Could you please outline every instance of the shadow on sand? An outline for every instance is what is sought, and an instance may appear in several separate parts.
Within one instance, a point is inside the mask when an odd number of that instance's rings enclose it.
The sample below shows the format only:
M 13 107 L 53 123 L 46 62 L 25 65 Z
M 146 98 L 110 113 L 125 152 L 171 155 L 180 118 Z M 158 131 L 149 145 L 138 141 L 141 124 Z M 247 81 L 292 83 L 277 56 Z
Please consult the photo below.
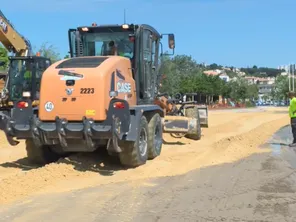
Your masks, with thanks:
M 61 158 L 56 162 L 52 164 L 68 164 L 72 165 L 75 170 L 83 172 L 90 171 L 96 172 L 102 175 L 107 176 L 112 176 L 115 171 L 128 169 L 121 165 L 118 157 L 113 156 L 109 156 L 106 149 L 98 149 L 97 151 L 90 153 L 77 153 L 71 154 L 65 158 Z M 8 162 L 0 164 L 1 167 L 10 168 L 18 168 L 24 171 L 28 171 L 43 167 L 46 167 L 50 165 L 42 166 L 33 164 L 29 162 L 28 158 L 23 158 L 12 162 Z
M 107 151 L 104 147 L 102 147 L 94 152 L 88 153 L 77 153 L 71 154 L 64 158 L 60 158 L 57 162 L 52 164 L 69 164 L 73 166 L 75 170 L 84 172 L 87 171 L 93 171 L 105 176 L 112 176 L 116 171 L 130 169 L 127 167 L 123 167 L 120 163 L 119 156 L 110 156 Z M 43 166 L 35 165 L 29 162 L 27 157 L 11 162 L 7 162 L 0 164 L 1 167 L 8 168 L 18 168 L 24 171 L 28 171 L 47 166 Z M 163 141 L 163 144 L 172 145 L 185 145 L 185 143 L 179 142 L 169 142 Z

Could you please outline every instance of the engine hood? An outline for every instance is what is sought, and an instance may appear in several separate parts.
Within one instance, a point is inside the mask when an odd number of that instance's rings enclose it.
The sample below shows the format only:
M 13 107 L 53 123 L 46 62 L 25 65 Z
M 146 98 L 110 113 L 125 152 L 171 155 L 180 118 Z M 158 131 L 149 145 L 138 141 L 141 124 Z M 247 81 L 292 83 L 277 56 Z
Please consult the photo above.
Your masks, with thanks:
M 74 121 L 82 120 L 84 116 L 100 121 L 105 119 L 110 100 L 110 91 L 116 90 L 116 87 L 122 83 L 130 86 L 127 91 L 122 90 L 119 94 L 118 98 L 127 99 L 130 105 L 136 104 L 135 83 L 131 71 L 131 63 L 129 59 L 121 56 L 111 56 L 109 57 L 82 57 L 63 60 L 53 64 L 45 71 L 42 77 L 40 91 L 40 101 L 39 116 L 41 120 L 52 121 L 57 117 L 64 118 Z

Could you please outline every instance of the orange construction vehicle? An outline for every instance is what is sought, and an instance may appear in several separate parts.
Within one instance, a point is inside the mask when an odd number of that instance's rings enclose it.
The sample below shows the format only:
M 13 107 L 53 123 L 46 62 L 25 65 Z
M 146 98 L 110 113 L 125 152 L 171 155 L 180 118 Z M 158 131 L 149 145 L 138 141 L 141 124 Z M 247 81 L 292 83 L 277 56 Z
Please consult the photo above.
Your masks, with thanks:
M 163 132 L 174 133 L 185 133 L 193 139 L 201 139 L 199 112 L 197 108 L 193 107 L 190 112 L 190 116 L 178 116 L 174 115 L 176 107 L 175 103 L 158 93 L 160 75 L 159 71 L 160 63 L 160 58 L 164 55 L 161 43 L 162 35 L 152 27 L 148 25 L 125 25 L 91 26 L 69 29 L 70 54 L 71 58 L 56 62 L 46 69 L 41 80 L 39 114 L 34 116 L 30 123 L 22 123 L 22 126 L 32 133 L 32 138 L 26 139 L 26 146 L 29 160 L 41 164 L 55 161 L 63 154 L 70 152 L 91 152 L 96 150 L 101 144 L 105 144 L 110 155 L 117 155 L 124 166 L 134 167 L 145 164 L 148 159 L 153 159 L 161 153 Z M 174 50 L 175 46 L 174 34 L 168 34 L 169 48 Z M 30 101 L 27 109 L 31 109 Z

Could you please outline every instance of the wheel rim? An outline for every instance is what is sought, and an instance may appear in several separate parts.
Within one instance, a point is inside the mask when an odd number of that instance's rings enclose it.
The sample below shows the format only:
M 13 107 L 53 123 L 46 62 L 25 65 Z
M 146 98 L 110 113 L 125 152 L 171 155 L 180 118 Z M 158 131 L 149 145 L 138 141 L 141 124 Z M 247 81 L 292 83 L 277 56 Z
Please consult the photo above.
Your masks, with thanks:
M 141 156 L 145 156 L 147 152 L 147 132 L 145 128 L 142 128 L 140 133 L 139 148 L 140 154 Z
M 159 151 L 162 144 L 162 139 L 161 128 L 161 124 L 157 124 L 155 129 L 155 133 L 154 138 L 155 136 L 154 142 L 154 146 L 157 151 Z

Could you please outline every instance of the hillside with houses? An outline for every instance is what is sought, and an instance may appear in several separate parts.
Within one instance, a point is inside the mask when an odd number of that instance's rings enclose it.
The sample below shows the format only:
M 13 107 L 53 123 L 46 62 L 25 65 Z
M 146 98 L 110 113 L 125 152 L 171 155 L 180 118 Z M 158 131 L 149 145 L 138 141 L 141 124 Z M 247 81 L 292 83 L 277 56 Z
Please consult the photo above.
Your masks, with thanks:
M 245 79 L 248 85 L 256 85 L 258 88 L 258 100 L 266 101 L 267 100 L 272 100 L 272 95 L 276 88 L 276 79 L 280 76 L 287 76 L 288 72 L 287 67 L 278 67 L 278 69 L 264 68 L 260 68 L 270 71 L 268 72 L 262 72 L 255 66 L 252 68 L 242 68 L 228 67 L 224 67 L 220 66 L 219 68 L 215 69 L 209 69 L 202 72 L 208 76 L 217 76 L 226 82 L 236 81 L 239 78 Z M 258 73 L 254 72 L 254 70 L 258 70 Z M 211 65 L 204 67 L 211 67 Z M 249 70 L 252 72 L 245 72 Z

